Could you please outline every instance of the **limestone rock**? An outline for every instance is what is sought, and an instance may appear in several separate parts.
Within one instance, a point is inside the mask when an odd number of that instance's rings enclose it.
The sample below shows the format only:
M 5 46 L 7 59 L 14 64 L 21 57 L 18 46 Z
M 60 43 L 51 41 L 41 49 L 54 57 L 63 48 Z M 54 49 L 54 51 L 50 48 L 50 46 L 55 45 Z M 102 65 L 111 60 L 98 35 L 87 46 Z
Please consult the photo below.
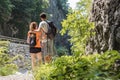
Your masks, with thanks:
M 118 50 L 119 52 L 120 48 L 120 16 L 119 18 L 120 14 L 120 0 L 93 0 L 91 13 L 90 20 L 91 21 L 95 23 L 95 27 L 94 32 L 95 30 L 95 36 L 92 36 L 91 39 L 89 39 L 86 49 L 86 52 L 87 54 L 92 53 L 101 53 L 107 50 Z

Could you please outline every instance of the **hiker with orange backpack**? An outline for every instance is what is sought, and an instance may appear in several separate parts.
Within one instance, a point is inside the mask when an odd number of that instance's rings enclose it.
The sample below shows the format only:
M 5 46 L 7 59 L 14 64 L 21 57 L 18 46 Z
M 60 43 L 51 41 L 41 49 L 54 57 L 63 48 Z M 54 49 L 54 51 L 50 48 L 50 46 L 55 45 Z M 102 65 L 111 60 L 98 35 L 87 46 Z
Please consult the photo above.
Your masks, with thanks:
M 35 22 L 31 22 L 29 28 L 27 39 L 27 43 L 29 44 L 30 48 L 30 53 L 32 65 L 32 69 L 34 70 L 37 64 L 40 65 L 42 63 L 42 59 L 41 46 L 40 42 L 41 40 L 40 41 L 41 32 L 39 31 L 40 32 L 36 31 L 38 26 L 37 27 L 37 23 Z M 38 62 L 37 61 L 38 58 Z

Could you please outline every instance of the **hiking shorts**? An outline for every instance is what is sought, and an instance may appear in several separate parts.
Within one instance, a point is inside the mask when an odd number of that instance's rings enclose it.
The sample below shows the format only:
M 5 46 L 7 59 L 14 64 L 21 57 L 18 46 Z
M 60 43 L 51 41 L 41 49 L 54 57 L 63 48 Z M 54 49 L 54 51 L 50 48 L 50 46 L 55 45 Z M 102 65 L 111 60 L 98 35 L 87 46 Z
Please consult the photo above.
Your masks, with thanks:
M 43 42 L 41 43 L 43 47 L 42 48 L 42 52 L 43 56 L 49 55 L 53 56 L 54 52 L 53 40 L 48 40 L 47 42 Z
M 31 47 L 30 48 L 30 53 L 36 53 L 41 52 L 41 48 Z

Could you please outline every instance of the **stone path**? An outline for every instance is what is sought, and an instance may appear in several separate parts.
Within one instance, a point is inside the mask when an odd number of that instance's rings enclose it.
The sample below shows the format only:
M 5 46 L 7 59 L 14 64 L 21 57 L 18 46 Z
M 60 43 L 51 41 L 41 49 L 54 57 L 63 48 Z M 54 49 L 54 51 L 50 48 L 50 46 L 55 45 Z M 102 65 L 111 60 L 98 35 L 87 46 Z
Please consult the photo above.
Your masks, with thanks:
M 28 72 L 22 73 L 18 72 L 13 75 L 5 76 L 0 76 L 0 80 L 34 80 L 33 77 L 33 75 L 27 71 Z

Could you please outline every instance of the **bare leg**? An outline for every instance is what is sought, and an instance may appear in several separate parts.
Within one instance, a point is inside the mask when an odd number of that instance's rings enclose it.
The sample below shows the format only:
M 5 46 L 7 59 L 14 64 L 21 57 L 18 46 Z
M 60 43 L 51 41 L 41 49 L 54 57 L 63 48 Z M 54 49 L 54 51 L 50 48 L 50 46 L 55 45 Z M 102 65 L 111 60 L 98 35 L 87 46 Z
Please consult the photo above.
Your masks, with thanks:
M 35 70 L 36 62 L 36 54 L 35 53 L 31 53 L 31 60 L 32 66 L 32 70 Z
M 42 62 L 42 53 L 40 52 L 36 54 L 38 60 L 38 64 L 39 66 Z

